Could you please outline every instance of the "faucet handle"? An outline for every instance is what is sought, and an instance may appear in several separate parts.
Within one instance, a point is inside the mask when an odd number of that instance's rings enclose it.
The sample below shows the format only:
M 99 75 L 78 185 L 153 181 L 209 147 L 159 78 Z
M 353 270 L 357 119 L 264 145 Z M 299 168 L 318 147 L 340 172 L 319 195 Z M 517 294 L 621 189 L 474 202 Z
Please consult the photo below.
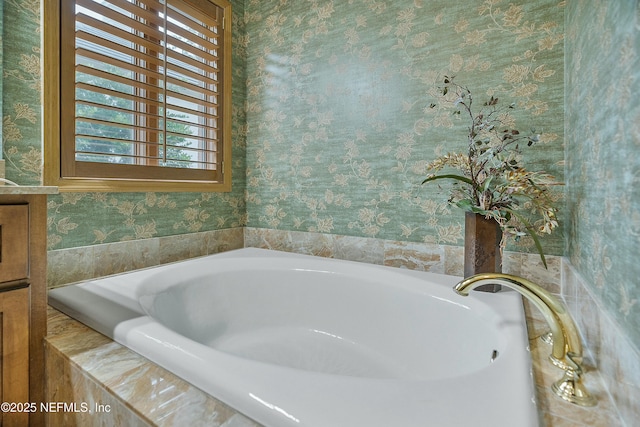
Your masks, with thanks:
M 571 403 L 577 404 L 581 406 L 595 406 L 597 401 L 595 397 L 590 394 L 582 382 L 583 369 L 579 363 L 575 361 L 576 353 L 567 352 L 565 360 L 568 366 L 564 368 L 564 374 L 563 378 L 554 383 L 551 388 L 559 397 Z
M 553 335 L 551 331 L 549 330 L 541 335 L 540 338 L 541 341 L 549 345 L 552 345 L 553 343 Z
M 584 406 L 592 406 L 596 404 L 596 399 L 589 394 L 582 382 L 582 344 L 577 328 L 566 307 L 555 297 L 546 290 L 530 281 L 521 277 L 499 273 L 482 273 L 467 278 L 455 285 L 454 289 L 459 295 L 467 296 L 471 290 L 478 286 L 488 284 L 499 284 L 510 288 L 520 293 L 541 311 L 551 331 L 551 337 L 552 351 L 550 357 L 552 363 L 565 371 L 563 378 L 552 385 L 552 389 L 561 398 L 572 403 Z

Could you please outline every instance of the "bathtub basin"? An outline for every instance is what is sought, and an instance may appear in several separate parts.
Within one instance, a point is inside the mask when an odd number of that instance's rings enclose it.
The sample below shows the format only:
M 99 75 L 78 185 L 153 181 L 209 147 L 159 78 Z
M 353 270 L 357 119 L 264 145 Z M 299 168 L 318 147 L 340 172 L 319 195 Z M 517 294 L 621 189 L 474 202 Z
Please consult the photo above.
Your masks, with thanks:
M 451 288 L 460 279 L 456 277 L 258 249 L 248 248 L 108 277 L 49 291 L 49 304 L 153 361 L 265 426 L 311 426 L 318 427 L 361 426 L 489 426 L 504 425 L 537 426 L 538 422 L 522 306 L 519 294 L 509 291 L 489 295 L 476 292 L 468 298 L 457 296 Z

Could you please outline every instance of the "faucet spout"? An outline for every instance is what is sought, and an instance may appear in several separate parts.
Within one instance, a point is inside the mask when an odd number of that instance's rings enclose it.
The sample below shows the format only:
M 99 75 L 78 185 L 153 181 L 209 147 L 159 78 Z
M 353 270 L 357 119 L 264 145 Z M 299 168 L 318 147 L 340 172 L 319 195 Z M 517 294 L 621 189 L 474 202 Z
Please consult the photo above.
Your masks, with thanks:
M 462 296 L 468 296 L 471 290 L 482 285 L 502 285 L 518 292 L 522 295 L 541 311 L 550 328 L 553 339 L 550 359 L 553 364 L 565 371 L 565 377 L 553 385 L 553 389 L 561 398 L 583 406 L 591 406 L 595 404 L 595 400 L 582 385 L 580 378 L 582 374 L 582 346 L 576 325 L 563 304 L 547 291 L 529 280 L 516 276 L 498 273 L 481 273 L 462 280 L 453 289 Z

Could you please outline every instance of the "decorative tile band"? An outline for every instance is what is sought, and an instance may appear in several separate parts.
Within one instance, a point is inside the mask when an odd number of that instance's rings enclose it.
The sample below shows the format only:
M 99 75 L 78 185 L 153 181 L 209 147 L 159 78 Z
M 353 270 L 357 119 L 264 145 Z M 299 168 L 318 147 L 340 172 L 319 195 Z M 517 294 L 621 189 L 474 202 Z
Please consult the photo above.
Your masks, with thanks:
M 48 287 L 52 288 L 80 281 L 181 260 L 189 258 L 222 252 L 243 247 L 243 228 L 226 229 L 154 238 L 48 251 Z
M 635 425 L 640 417 L 640 407 L 637 403 L 640 399 L 640 355 L 619 324 L 613 320 L 598 298 L 572 264 L 565 257 L 562 267 L 563 296 L 570 312 L 583 336 L 583 340 L 591 358 L 591 362 L 599 372 L 611 397 L 615 403 L 620 414 L 620 418 L 629 426 Z
M 411 242 L 407 242 L 317 233 L 256 228 L 246 227 L 245 233 L 244 247 L 256 247 L 363 262 L 409 269 L 459 276 L 463 275 L 463 247 Z M 504 252 L 503 272 L 529 278 L 555 294 L 560 294 L 561 273 L 560 275 L 561 256 L 547 256 L 548 269 L 545 269 L 538 255 L 515 252 Z

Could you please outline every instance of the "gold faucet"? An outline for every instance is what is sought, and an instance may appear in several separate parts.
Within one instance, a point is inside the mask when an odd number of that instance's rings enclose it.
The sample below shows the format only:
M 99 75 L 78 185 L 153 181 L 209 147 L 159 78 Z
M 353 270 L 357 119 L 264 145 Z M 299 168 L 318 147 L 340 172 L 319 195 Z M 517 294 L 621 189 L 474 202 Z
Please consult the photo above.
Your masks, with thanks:
M 563 378 L 552 385 L 552 390 L 563 399 L 581 406 L 592 406 L 596 405 L 596 399 L 590 394 L 582 383 L 582 344 L 574 322 L 563 304 L 541 287 L 526 279 L 516 276 L 498 273 L 481 273 L 462 280 L 453 289 L 462 296 L 468 296 L 470 291 L 480 285 L 503 285 L 520 293 L 542 312 L 551 330 L 552 342 L 552 352 L 550 358 L 553 364 L 565 371 Z

